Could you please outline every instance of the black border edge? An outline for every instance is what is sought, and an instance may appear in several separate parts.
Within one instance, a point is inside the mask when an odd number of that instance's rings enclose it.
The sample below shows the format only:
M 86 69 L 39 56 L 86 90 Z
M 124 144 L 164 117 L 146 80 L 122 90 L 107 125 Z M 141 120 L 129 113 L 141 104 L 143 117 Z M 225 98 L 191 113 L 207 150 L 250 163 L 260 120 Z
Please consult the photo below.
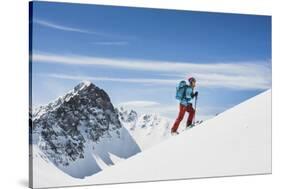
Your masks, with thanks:
M 33 29 L 33 23 L 32 25 L 33 17 L 33 2 L 31 1 L 28 2 L 29 19 L 28 24 L 29 24 L 28 29 L 29 27 L 28 37 L 29 37 L 28 41 L 29 49 L 29 60 L 28 69 L 29 73 L 28 77 L 29 93 L 28 97 L 29 103 L 29 116 L 28 120 L 29 128 L 29 152 L 29 182 L 28 186 L 31 188 L 33 188 L 33 163 L 32 159 L 33 161 L 32 155 L 33 157 L 32 140 L 32 53 L 33 45 L 32 41 Z

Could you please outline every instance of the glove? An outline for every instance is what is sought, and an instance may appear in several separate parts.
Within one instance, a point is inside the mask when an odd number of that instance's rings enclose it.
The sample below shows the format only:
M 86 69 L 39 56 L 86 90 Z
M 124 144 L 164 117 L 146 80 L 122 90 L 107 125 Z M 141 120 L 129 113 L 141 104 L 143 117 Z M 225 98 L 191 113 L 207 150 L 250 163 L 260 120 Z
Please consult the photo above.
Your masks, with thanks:
M 196 91 L 193 96 L 196 97 L 198 96 L 198 91 Z

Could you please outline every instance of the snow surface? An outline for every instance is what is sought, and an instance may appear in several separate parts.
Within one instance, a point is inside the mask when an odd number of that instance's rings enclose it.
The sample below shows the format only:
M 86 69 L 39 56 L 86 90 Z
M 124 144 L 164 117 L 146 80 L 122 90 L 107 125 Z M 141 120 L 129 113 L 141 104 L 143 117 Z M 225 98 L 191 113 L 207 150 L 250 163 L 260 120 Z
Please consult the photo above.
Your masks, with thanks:
M 63 173 L 57 168 L 40 157 L 40 152 L 34 153 L 34 169 L 35 173 L 34 184 L 34 188 L 43 187 L 98 184 L 161 180 L 205 177 L 256 174 L 260 174 L 271 173 L 271 89 L 261 94 L 238 105 L 199 125 L 176 136 L 170 138 L 148 149 L 143 152 L 124 160 L 113 166 L 107 167 L 102 171 L 92 176 L 81 179 L 75 179 Z

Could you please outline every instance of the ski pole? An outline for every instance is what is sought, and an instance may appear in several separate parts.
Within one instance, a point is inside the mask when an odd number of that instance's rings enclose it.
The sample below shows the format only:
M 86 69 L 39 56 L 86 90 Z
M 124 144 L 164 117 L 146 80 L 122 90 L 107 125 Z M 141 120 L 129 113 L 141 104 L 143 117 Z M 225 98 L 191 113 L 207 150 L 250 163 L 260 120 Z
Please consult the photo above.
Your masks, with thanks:
M 197 123 L 195 121 L 196 114 L 197 104 L 197 99 L 198 95 L 197 97 L 196 95 L 195 100 L 194 110 L 195 114 L 194 112 L 193 124 Z

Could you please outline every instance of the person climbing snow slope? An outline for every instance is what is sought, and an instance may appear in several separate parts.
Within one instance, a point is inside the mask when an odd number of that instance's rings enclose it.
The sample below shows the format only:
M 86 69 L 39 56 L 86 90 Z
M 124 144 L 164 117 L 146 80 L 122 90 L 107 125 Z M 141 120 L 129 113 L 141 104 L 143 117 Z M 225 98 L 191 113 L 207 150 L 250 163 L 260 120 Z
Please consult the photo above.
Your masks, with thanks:
M 188 127 L 192 126 L 194 117 L 195 115 L 195 111 L 192 105 L 192 100 L 195 96 L 197 99 L 198 93 L 198 91 L 194 92 L 194 89 L 196 85 L 196 81 L 194 77 L 191 77 L 188 79 L 189 85 L 187 85 L 186 81 L 181 81 L 177 87 L 176 98 L 177 99 L 180 101 L 179 106 L 179 112 L 177 117 L 171 130 L 171 133 L 174 134 L 178 134 L 177 130 L 179 126 L 180 123 L 184 117 L 185 113 L 188 112 L 189 114 L 186 125 L 186 127 Z

